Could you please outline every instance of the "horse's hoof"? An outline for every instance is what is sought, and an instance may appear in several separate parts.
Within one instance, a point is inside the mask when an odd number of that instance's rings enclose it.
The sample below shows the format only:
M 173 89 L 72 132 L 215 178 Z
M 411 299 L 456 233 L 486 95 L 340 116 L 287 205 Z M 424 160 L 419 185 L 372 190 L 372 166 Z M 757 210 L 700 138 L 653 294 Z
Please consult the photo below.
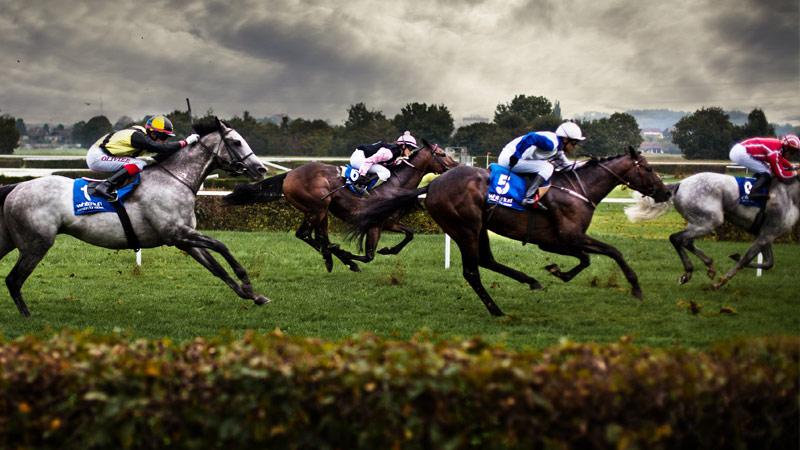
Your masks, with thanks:
M 324 261 L 325 267 L 328 273 L 332 272 L 333 264 L 333 259 L 328 256 L 329 257 L 325 257 Z
M 633 290 L 632 288 L 631 294 L 636 298 L 641 301 L 643 300 L 643 291 L 642 293 L 641 289 L 635 288 Z
M 554 274 L 560 273 L 560 270 L 557 264 L 552 264 L 545 266 L 545 270 L 546 270 L 550 273 L 556 275 Z
M 729 254 L 729 258 L 736 262 L 739 262 L 740 258 L 741 260 L 741 256 L 739 253 L 735 253 L 730 255 Z
M 712 284 L 712 288 L 715 290 L 721 289 L 720 288 L 724 285 L 725 285 L 728 280 L 723 276 L 720 279 L 717 283 Z
M 271 300 L 266 297 L 262 295 L 258 295 L 257 297 L 253 299 L 254 304 L 260 306 L 271 302 Z
M 691 273 L 685 273 L 679 277 L 678 281 L 679 285 L 683 285 L 690 281 L 691 277 Z
M 349 269 L 354 272 L 361 272 L 361 271 L 360 267 L 356 264 L 351 264 L 353 265 L 349 265 Z
M 543 288 L 543 287 L 538 281 L 534 281 L 529 283 L 528 283 L 531 290 L 542 290 Z
M 384 247 L 384 248 L 377 250 L 377 253 L 383 255 L 389 255 L 393 254 L 388 247 Z
M 708 269 L 707 274 L 707 275 L 711 280 L 715 279 L 717 273 L 715 269 L 711 268 L 713 269 Z

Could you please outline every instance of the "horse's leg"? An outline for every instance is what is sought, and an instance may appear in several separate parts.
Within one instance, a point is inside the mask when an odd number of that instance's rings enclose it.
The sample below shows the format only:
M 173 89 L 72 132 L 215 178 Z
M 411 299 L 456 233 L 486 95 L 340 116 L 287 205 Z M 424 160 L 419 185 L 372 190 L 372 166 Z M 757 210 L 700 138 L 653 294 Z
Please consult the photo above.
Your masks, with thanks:
M 519 282 L 524 283 L 529 285 L 530 289 L 534 290 L 538 290 L 543 288 L 541 284 L 534 278 L 512 268 L 499 263 L 495 260 L 491 249 L 487 230 L 483 229 L 480 233 L 479 238 L 479 264 L 480 266 L 509 277 Z
M 695 246 L 694 239 L 690 239 L 688 243 L 686 243 L 686 248 L 695 255 L 706 265 L 707 269 L 707 275 L 710 279 L 714 279 L 716 275 L 717 271 L 713 264 L 713 259 L 705 254 L 705 253 Z
M 771 244 L 775 236 L 769 237 L 759 236 L 743 256 L 726 274 L 721 277 L 718 282 L 713 284 L 713 289 L 718 289 L 731 280 L 741 268 L 746 266 L 755 258 L 757 254 L 761 252 L 769 254 L 771 260 L 772 256 Z M 772 260 L 770 262 L 770 268 L 772 265 Z
M 353 272 L 360 272 L 360 267 L 351 260 L 355 256 L 343 249 L 338 244 L 330 243 L 328 232 L 328 217 L 326 213 L 317 224 L 315 231 L 315 235 L 321 249 L 325 263 L 327 271 L 331 273 L 333 263 L 332 256 L 335 256 Z
M 772 244 L 767 244 L 769 245 L 765 246 L 762 252 L 764 259 L 763 263 L 759 264 L 752 261 L 744 267 L 750 268 L 767 270 L 771 269 L 774 265 L 773 255 L 772 248 Z M 741 255 L 737 254 L 730 255 L 730 258 L 737 262 L 741 259 Z
M 614 247 L 609 244 L 604 243 L 585 235 L 579 238 L 569 240 L 576 242 L 575 247 L 580 249 L 585 252 L 604 255 L 613 259 L 618 265 L 623 272 L 626 278 L 632 287 L 631 294 L 635 297 L 641 300 L 643 296 L 641 288 L 639 284 L 637 276 L 624 259 L 623 255 Z
M 393 223 L 388 225 L 384 229 L 388 231 L 404 233 L 404 237 L 402 241 L 393 247 L 384 247 L 376 252 L 383 255 L 396 255 L 413 239 L 414 235 L 413 230 L 399 223 Z
M 551 274 L 565 282 L 569 281 L 590 265 L 590 257 L 582 250 L 567 246 L 548 245 L 544 244 L 539 246 L 539 248 L 547 252 L 570 256 L 577 258 L 579 262 L 576 266 L 566 272 L 562 272 L 558 264 L 551 264 L 546 266 L 545 269 Z
M 198 247 L 193 247 L 180 245 L 176 247 L 186 252 L 207 269 L 216 276 L 221 279 L 242 298 L 247 299 L 253 299 L 256 304 L 261 305 L 269 302 L 270 300 L 263 296 L 258 296 L 254 299 L 254 294 L 251 287 L 247 291 L 228 275 L 227 271 L 220 265 L 206 249 Z
M 220 254 L 228 263 L 236 275 L 243 282 L 239 289 L 234 288 L 234 291 L 243 298 L 252 299 L 256 304 L 260 305 L 269 302 L 267 298 L 254 292 L 248 274 L 244 268 L 233 256 L 228 249 L 222 242 L 202 234 L 193 229 L 186 227 L 183 231 L 182 235 L 176 239 L 174 245 L 178 248 L 186 251 L 205 267 L 209 269 L 214 274 L 224 279 L 218 272 L 220 271 L 225 272 L 219 264 L 214 261 L 210 254 L 201 255 L 204 252 L 195 252 L 192 248 L 210 249 Z M 227 273 L 223 276 L 227 277 Z
M 6 284 L 10 294 L 16 305 L 20 313 L 25 317 L 29 317 L 30 313 L 22 296 L 21 289 L 24 283 L 38 264 L 44 257 L 53 244 L 54 238 L 48 239 L 36 239 L 29 242 L 36 242 L 32 245 L 26 245 L 24 249 L 21 248 L 17 262 L 6 278 Z
M 459 247 L 462 258 L 462 262 L 463 276 L 493 316 L 502 316 L 503 313 L 493 300 L 482 284 L 480 279 L 479 266 L 478 262 L 480 255 L 478 236 L 470 234 L 468 235 L 458 235 L 453 237 Z

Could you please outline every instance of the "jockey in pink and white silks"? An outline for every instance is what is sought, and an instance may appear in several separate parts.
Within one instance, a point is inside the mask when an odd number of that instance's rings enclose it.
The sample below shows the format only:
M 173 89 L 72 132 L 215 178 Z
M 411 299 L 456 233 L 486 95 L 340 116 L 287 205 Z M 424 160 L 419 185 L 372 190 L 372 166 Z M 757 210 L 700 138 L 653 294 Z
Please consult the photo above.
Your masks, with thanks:
M 536 196 L 539 187 L 548 182 L 556 168 L 561 169 L 573 163 L 566 156 L 567 152 L 572 152 L 579 142 L 585 139 L 578 125 L 572 122 L 564 122 L 556 129 L 555 133 L 547 131 L 532 132 L 514 139 L 505 146 L 498 157 L 498 164 L 524 176 L 531 180 L 526 192 L 525 199 L 521 202 L 525 205 L 534 205 L 538 200 Z
M 761 188 L 768 188 L 773 177 L 785 182 L 790 180 L 797 176 L 797 167 L 794 166 L 785 158 L 790 151 L 800 152 L 800 138 L 790 133 L 781 139 L 760 137 L 750 138 L 734 145 L 730 151 L 729 156 L 733 162 L 753 171 L 757 179 L 752 187 L 749 195 L 750 199 L 769 198 L 769 193 L 760 192 Z
M 403 135 L 398 138 L 395 143 L 392 144 L 381 141 L 371 144 L 363 145 L 359 145 L 350 157 L 350 165 L 359 171 L 360 177 L 354 182 L 358 186 L 364 188 L 368 185 L 371 178 L 364 176 L 369 173 L 377 175 L 380 184 L 384 182 L 391 176 L 390 170 L 385 167 L 381 163 L 389 164 L 396 161 L 401 157 L 408 157 L 414 149 L 419 148 L 415 139 L 409 131 L 405 131 Z

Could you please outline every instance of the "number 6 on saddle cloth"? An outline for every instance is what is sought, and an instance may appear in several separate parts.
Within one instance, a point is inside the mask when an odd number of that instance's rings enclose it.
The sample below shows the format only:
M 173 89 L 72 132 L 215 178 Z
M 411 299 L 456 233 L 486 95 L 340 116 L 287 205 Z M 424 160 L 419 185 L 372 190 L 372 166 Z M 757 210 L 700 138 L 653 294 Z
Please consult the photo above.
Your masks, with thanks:
M 138 173 L 130 183 L 123 186 L 117 189 L 117 201 L 111 202 L 102 197 L 94 195 L 94 186 L 103 181 L 85 178 L 75 179 L 73 186 L 73 207 L 75 216 L 106 212 L 116 212 L 119 217 L 126 235 L 129 247 L 137 251 L 140 249 L 140 245 L 123 204 L 123 199 L 128 196 L 140 182 L 140 176 Z

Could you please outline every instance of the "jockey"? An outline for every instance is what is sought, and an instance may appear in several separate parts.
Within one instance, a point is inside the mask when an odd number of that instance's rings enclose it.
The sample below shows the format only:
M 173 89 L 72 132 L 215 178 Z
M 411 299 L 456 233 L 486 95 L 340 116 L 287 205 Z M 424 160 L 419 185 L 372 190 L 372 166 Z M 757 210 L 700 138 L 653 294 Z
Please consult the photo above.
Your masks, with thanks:
M 116 200 L 116 188 L 145 168 L 146 162 L 137 157 L 144 152 L 151 152 L 160 155 L 167 156 L 181 149 L 198 141 L 200 135 L 192 134 L 182 140 L 175 142 L 166 142 L 169 136 L 174 136 L 173 126 L 169 119 L 162 115 L 157 115 L 150 118 L 144 127 L 136 125 L 129 128 L 110 133 L 101 137 L 91 146 L 87 153 L 87 165 L 92 171 L 114 173 L 95 187 L 96 194 L 110 200 Z
M 749 198 L 754 199 L 769 198 L 769 192 L 759 193 L 760 189 L 764 187 L 768 191 L 772 178 L 775 177 L 784 182 L 793 179 L 797 174 L 797 168 L 787 160 L 788 153 L 793 151 L 800 152 L 800 138 L 792 134 L 788 134 L 781 139 L 761 137 L 750 138 L 734 145 L 730 151 L 729 156 L 733 162 L 753 171 L 757 179 L 751 188 Z
M 359 145 L 350 157 L 350 165 L 359 171 L 360 176 L 354 183 L 364 193 L 371 178 L 366 176 L 368 173 L 377 175 L 379 179 L 378 183 L 383 183 L 391 176 L 391 172 L 382 164 L 397 163 L 398 158 L 404 157 L 408 157 L 412 151 L 418 148 L 416 140 L 409 131 L 405 131 L 393 144 L 386 143 L 382 140 L 372 144 Z
M 566 156 L 566 152 L 572 152 L 579 142 L 585 139 L 578 125 L 573 122 L 568 121 L 563 123 L 557 128 L 555 133 L 547 131 L 532 132 L 514 139 L 505 146 L 498 157 L 498 164 L 524 176 L 529 179 L 532 175 L 532 180 L 525 194 L 524 205 L 534 205 L 538 200 L 536 196 L 539 187 L 548 182 L 556 167 L 561 169 L 572 163 Z

